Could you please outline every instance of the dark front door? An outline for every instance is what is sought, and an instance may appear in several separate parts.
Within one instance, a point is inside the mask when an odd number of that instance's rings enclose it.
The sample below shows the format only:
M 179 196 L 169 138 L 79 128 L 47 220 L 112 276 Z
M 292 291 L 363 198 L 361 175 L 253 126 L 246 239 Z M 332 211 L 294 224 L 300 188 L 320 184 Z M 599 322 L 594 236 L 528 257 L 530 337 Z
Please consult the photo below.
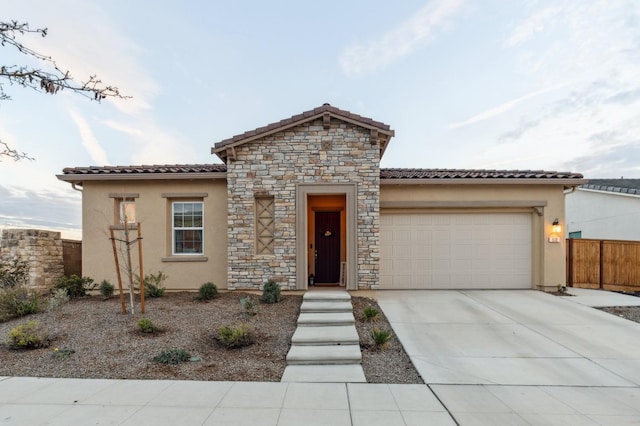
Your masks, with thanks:
M 315 212 L 315 279 L 315 283 L 338 283 L 340 279 L 340 212 Z

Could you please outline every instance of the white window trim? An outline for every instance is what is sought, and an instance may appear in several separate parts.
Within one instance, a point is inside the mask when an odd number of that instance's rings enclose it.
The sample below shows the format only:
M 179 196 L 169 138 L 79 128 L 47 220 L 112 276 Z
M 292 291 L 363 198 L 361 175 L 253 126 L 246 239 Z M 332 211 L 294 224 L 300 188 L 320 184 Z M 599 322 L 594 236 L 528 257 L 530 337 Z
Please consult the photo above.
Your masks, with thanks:
M 205 229 L 204 225 L 205 221 L 204 205 L 204 201 L 173 201 L 171 205 L 171 240 L 172 238 L 171 250 L 172 256 L 204 256 L 205 250 Z M 202 227 L 181 227 L 176 229 L 181 230 L 201 230 L 202 234 L 202 253 L 177 253 L 175 250 L 175 235 L 176 227 L 174 226 L 175 210 L 175 205 L 178 204 L 188 204 L 186 203 L 195 204 L 197 203 L 202 205 Z

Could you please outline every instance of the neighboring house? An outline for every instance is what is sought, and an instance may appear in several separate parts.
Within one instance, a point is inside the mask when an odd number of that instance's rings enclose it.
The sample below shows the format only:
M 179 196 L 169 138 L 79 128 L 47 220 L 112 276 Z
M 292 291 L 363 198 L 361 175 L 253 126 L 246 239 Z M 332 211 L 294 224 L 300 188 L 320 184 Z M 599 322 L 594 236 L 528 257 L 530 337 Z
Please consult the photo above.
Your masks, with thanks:
M 567 222 L 566 233 L 567 238 L 579 238 L 640 241 L 640 179 L 622 179 L 589 179 L 588 183 L 577 187 L 566 195 L 566 218 Z
M 227 289 L 258 288 L 271 277 L 287 289 L 307 290 L 312 275 L 316 283 L 342 284 L 350 289 L 471 288 L 529 288 L 554 289 L 565 283 L 564 239 L 550 239 L 554 219 L 564 224 L 564 191 L 586 182 L 580 174 L 534 171 L 379 169 L 380 160 L 394 133 L 388 125 L 325 104 L 320 107 L 216 143 L 212 150 L 225 164 L 66 168 L 58 178 L 83 189 L 83 273 L 95 279 L 116 281 L 111 244 L 108 238 L 109 227 L 121 233 L 125 214 L 133 228 L 138 221 L 144 230 L 144 272 L 164 271 L 169 277 L 168 289 L 196 289 L 207 280 Z

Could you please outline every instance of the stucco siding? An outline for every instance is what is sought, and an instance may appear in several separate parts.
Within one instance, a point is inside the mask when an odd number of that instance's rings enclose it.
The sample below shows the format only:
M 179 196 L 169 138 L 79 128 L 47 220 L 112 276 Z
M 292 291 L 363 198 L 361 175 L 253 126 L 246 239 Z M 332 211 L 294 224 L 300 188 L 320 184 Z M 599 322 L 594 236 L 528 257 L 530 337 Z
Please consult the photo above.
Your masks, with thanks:
M 562 185 L 472 184 L 468 185 L 440 184 L 413 185 L 408 183 L 402 184 L 389 184 L 382 182 L 380 198 L 382 212 L 433 212 L 444 213 L 521 212 L 531 214 L 532 272 L 532 288 L 550 289 L 565 284 L 565 243 L 563 237 L 559 243 L 548 242 L 551 232 L 551 225 L 556 217 L 564 225 L 564 194 Z
M 226 266 L 227 252 L 227 230 L 226 183 L 224 179 L 169 181 L 152 180 L 144 181 L 88 181 L 83 184 L 83 274 L 92 278 L 98 282 L 105 279 L 117 286 L 117 279 L 111 242 L 109 238 L 109 229 L 116 221 L 114 194 L 136 194 L 135 203 L 136 221 L 141 223 L 143 242 L 143 264 L 145 274 L 163 272 L 168 276 L 165 286 L 170 290 L 196 290 L 203 282 L 212 281 L 221 289 L 227 288 Z M 178 261 L 185 260 L 171 254 L 171 204 L 173 200 L 180 201 L 185 200 L 202 201 L 204 205 L 204 252 L 200 259 L 195 256 L 189 256 L 193 261 Z M 138 246 L 132 246 L 133 262 L 138 273 Z M 123 236 L 119 229 L 116 233 L 117 239 Z M 172 193 L 184 198 L 171 198 Z M 136 237 L 136 231 L 132 230 L 132 237 Z

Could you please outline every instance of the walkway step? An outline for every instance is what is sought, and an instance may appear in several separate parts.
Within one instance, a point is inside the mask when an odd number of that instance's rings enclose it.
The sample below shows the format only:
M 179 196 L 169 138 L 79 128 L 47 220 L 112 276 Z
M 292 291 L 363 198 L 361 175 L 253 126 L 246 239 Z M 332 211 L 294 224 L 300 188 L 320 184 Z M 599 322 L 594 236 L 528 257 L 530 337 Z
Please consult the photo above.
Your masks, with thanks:
M 290 350 L 286 358 L 288 365 L 313 364 L 318 364 L 322 365 L 331 364 L 361 364 L 361 353 L 359 345 L 339 345 L 321 346 L 317 346 L 291 346 Z
M 354 326 L 326 326 L 324 327 L 298 327 L 295 332 L 292 338 L 292 345 L 352 345 L 359 345 L 359 336 Z
M 343 365 L 337 364 L 335 365 L 288 365 L 285 370 L 281 379 L 282 382 L 304 382 L 327 383 L 365 383 L 366 380 L 362 366 L 358 364 Z
M 336 313 L 301 313 L 298 318 L 297 322 L 298 326 L 326 326 L 349 325 L 355 325 L 355 319 L 352 312 L 338 312 Z
M 303 301 L 350 301 L 351 297 L 349 293 L 345 291 L 307 291 L 303 297 Z
M 353 312 L 353 307 L 350 302 L 336 301 L 304 301 L 301 305 L 301 312 Z

